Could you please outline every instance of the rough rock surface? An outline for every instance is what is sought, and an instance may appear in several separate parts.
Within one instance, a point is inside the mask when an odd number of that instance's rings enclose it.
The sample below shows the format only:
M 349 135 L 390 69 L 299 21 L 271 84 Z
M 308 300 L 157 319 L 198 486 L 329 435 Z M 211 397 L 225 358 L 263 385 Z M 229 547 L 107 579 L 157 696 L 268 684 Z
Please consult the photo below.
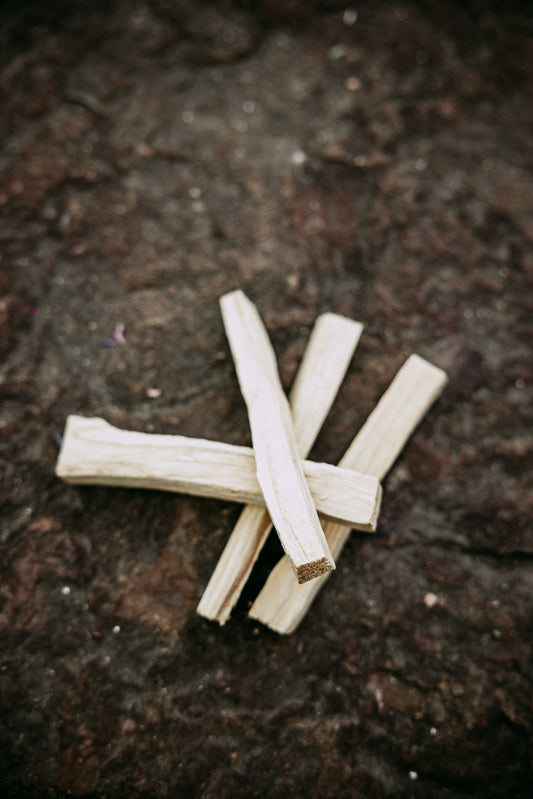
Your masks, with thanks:
M 533 680 L 532 676 L 533 564 L 531 460 L 533 228 L 531 214 L 531 22 L 525 2 L 360 3 L 356 10 L 334 2 L 55 1 L 4 5 L 1 39 L 0 264 L 0 785 L 2 797 L 371 797 L 529 797 L 532 783 Z M 451 382 L 386 479 L 380 530 L 373 536 L 354 533 L 331 579 L 296 634 L 284 638 L 249 621 L 246 610 L 281 551 L 271 539 L 231 620 L 222 629 L 198 617 L 195 608 L 238 514 L 238 506 L 153 492 L 71 487 L 53 477 L 58 442 L 67 414 L 101 415 L 120 427 L 249 443 L 249 429 L 218 310 L 218 296 L 239 286 L 258 304 L 274 342 L 285 387 L 289 387 L 316 315 L 328 309 L 365 322 L 365 332 L 340 394 L 311 455 L 335 462 L 408 354 L 415 351 L 448 370 Z M 111 339 L 118 323 L 125 325 L 125 345 Z

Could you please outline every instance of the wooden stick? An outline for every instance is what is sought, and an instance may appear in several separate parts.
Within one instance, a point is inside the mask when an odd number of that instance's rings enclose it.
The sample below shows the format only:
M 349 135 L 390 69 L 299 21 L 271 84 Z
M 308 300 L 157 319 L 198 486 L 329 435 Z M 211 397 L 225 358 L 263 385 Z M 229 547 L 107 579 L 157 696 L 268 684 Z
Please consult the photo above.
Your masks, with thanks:
M 318 318 L 313 330 L 290 395 L 290 402 L 296 439 L 300 456 L 306 457 L 333 402 L 359 339 L 363 328 L 361 324 L 331 313 L 325 313 Z M 197 611 L 201 616 L 223 624 L 228 620 L 272 527 L 269 511 L 248 504 L 243 510 L 201 598 Z
M 68 416 L 62 446 L 56 467 L 56 474 L 70 483 L 143 488 L 172 491 L 225 500 L 264 505 L 264 500 L 256 475 L 254 454 L 251 448 L 179 436 L 150 434 L 119 430 L 101 419 Z M 362 529 L 372 531 L 376 527 L 381 492 L 379 481 L 370 475 L 356 475 L 351 471 L 326 464 L 304 461 L 304 471 L 318 508 L 326 518 L 341 520 Z
M 290 408 L 279 379 L 275 356 L 266 331 L 255 307 L 241 291 L 237 290 L 223 296 L 220 301 L 223 319 L 242 393 L 247 406 L 258 478 L 267 507 L 283 547 L 300 584 L 334 569 L 335 564 L 328 547 L 304 473 L 292 422 Z
M 381 480 L 399 454 L 408 438 L 442 390 L 448 379 L 444 372 L 416 355 L 412 355 L 402 367 L 340 462 L 344 468 L 363 469 Z M 311 584 L 303 586 L 294 584 L 288 563 L 283 557 L 277 564 L 251 608 L 249 615 L 279 633 L 288 634 L 295 630 L 324 584 L 327 574 Z M 350 532 L 350 527 L 328 522 L 324 528 L 330 548 L 335 558 L 339 556 Z

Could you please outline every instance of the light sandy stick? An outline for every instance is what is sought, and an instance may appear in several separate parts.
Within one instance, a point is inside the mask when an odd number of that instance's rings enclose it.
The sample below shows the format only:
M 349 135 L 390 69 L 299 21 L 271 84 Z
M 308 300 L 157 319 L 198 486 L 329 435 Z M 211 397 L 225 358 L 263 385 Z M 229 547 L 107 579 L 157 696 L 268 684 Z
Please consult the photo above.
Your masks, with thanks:
M 110 425 L 102 419 L 68 416 L 55 474 L 71 483 L 158 489 L 265 506 L 256 474 L 254 454 L 251 448 L 179 436 L 150 434 L 120 430 Z M 358 475 L 331 465 L 305 461 L 304 470 L 315 504 L 326 517 L 344 521 L 365 530 L 375 530 L 381 492 L 379 481 L 370 475 Z
M 410 435 L 442 390 L 447 380 L 445 372 L 413 354 L 402 367 L 340 462 L 343 467 L 364 470 L 380 479 L 384 477 Z M 288 564 L 284 558 L 277 564 L 251 608 L 249 615 L 279 633 L 288 634 L 295 630 L 324 584 L 327 575 L 308 585 L 302 586 L 295 584 Z M 324 528 L 327 539 L 334 557 L 338 558 L 349 535 L 350 527 L 328 522 Z
M 361 334 L 363 325 L 330 312 L 319 317 L 314 327 L 290 395 L 294 430 L 300 456 L 306 457 L 334 400 Z M 197 611 L 200 615 L 223 624 L 227 621 L 234 606 L 237 601 L 272 527 L 269 511 L 248 504 L 243 510 L 201 598 Z
M 222 296 L 220 302 L 223 319 L 242 393 L 247 406 L 256 464 L 257 477 L 274 526 L 299 583 L 313 579 L 335 568 L 335 564 L 328 547 L 304 473 L 292 422 L 290 407 L 281 385 L 274 352 L 257 310 L 242 291 L 238 290 Z

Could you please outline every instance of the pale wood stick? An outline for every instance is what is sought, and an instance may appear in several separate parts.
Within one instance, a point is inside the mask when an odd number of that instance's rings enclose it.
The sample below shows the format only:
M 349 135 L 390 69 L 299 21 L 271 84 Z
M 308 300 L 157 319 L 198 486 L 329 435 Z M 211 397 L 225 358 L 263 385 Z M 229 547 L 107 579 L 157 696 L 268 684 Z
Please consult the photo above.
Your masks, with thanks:
M 344 468 L 363 469 L 381 480 L 399 454 L 408 438 L 442 390 L 447 381 L 446 373 L 416 355 L 412 355 L 402 367 L 340 462 Z M 323 576 L 311 584 L 302 586 L 295 584 L 288 564 L 284 558 L 277 564 L 251 608 L 249 615 L 279 633 L 286 634 L 293 632 L 301 621 L 329 575 Z M 330 548 L 335 558 L 339 556 L 350 532 L 350 527 L 328 522 L 324 528 Z
M 362 324 L 331 313 L 325 313 L 318 318 L 312 332 L 290 395 L 290 402 L 296 439 L 300 456 L 306 457 L 334 400 L 363 329 Z M 248 504 L 243 510 L 201 598 L 197 611 L 201 615 L 222 625 L 228 620 L 272 527 L 269 511 Z
M 328 547 L 305 476 L 292 423 L 290 408 L 280 382 L 275 355 L 263 324 L 255 307 L 241 290 L 237 290 L 223 296 L 220 303 L 224 323 L 242 393 L 247 406 L 256 464 L 257 477 L 274 526 L 299 583 L 303 583 L 335 568 L 335 564 Z
M 304 458 L 309 452 L 337 394 L 363 330 L 363 324 L 333 313 L 323 313 L 316 321 L 290 393 L 289 402 L 292 414 L 294 431 L 300 456 Z
M 179 436 L 150 434 L 120 430 L 110 425 L 102 419 L 69 416 L 67 422 L 56 468 L 56 474 L 70 483 L 158 489 L 264 506 L 264 499 L 256 475 L 254 454 L 251 448 Z M 304 471 L 318 508 L 327 518 L 340 520 L 371 532 L 376 527 L 381 491 L 379 481 L 370 475 L 358 475 L 331 465 L 304 461 Z

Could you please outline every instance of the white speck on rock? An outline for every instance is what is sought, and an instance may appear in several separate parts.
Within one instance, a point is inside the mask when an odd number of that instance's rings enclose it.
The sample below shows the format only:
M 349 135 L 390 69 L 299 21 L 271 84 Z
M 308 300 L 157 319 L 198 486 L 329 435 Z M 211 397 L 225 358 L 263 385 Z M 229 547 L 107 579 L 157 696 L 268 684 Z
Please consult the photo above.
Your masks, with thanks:
M 307 156 L 304 152 L 300 150 L 295 150 L 291 155 L 291 162 L 296 165 L 302 165 L 307 160 Z
M 358 91 L 361 87 L 361 81 L 358 77 L 354 76 L 349 76 L 345 81 L 344 86 L 347 91 Z
M 344 25 L 348 27 L 352 27 L 356 22 L 358 17 L 358 13 L 356 9 L 352 8 L 347 8 L 343 14 L 343 21 Z

